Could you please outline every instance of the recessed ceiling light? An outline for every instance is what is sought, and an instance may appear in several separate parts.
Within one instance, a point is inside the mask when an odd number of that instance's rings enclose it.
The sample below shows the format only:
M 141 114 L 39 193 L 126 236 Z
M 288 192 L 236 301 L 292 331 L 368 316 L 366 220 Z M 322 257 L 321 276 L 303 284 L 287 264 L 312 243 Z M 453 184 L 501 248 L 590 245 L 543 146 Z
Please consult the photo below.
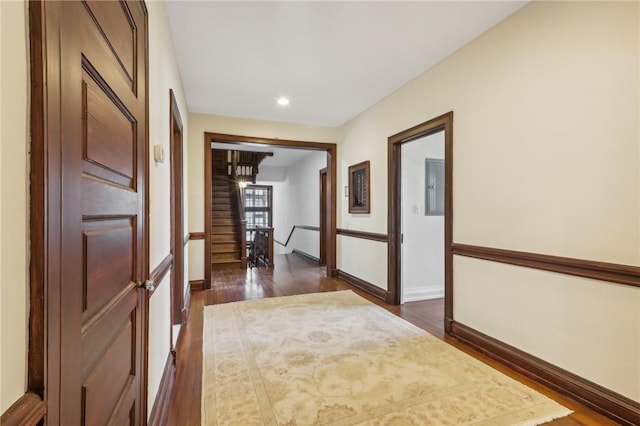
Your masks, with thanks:
M 290 105 L 289 104 L 290 102 L 288 98 L 284 97 L 280 97 L 277 101 L 278 104 L 282 106 Z

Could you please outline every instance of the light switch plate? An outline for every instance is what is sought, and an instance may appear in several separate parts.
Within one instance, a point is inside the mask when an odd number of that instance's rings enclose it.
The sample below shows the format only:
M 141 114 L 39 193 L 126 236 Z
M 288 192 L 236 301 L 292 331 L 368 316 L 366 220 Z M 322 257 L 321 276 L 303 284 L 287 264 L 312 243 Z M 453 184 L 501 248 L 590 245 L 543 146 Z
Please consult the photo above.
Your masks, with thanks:
M 159 163 L 164 163 L 165 159 L 165 154 L 164 147 L 161 145 L 154 145 L 154 160 Z

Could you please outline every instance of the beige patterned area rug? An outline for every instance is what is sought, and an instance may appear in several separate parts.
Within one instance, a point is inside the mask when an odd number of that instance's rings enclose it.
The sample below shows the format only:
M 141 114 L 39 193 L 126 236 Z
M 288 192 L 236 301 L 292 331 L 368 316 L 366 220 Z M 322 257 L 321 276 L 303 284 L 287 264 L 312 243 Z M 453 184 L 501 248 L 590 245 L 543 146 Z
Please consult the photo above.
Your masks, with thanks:
M 254 300 L 205 307 L 204 316 L 202 425 L 460 425 L 535 425 L 568 415 L 571 411 L 533 390 L 515 381 L 429 334 L 349 291 L 334 292 Z

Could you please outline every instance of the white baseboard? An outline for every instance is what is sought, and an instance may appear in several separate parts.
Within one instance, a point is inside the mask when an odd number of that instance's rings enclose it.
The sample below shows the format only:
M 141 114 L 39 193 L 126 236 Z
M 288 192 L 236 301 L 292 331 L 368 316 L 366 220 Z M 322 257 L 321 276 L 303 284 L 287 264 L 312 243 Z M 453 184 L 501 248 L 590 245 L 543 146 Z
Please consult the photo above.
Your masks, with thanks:
M 291 254 L 293 250 L 293 247 L 289 248 L 278 245 L 275 245 L 275 249 L 276 255 L 287 254 Z
M 422 300 L 427 300 L 440 298 L 444 298 L 444 288 L 440 287 L 426 287 L 428 288 L 410 289 L 405 289 L 403 292 L 402 302 L 404 303 Z

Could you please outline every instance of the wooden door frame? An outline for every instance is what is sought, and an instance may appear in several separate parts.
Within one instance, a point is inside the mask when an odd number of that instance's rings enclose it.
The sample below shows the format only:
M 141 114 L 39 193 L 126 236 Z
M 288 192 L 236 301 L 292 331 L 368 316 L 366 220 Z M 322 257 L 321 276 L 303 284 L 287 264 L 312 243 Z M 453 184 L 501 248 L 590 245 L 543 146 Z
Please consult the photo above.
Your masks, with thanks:
M 328 178 L 327 171 L 327 167 L 319 170 L 319 226 L 320 230 L 319 247 L 319 266 L 326 266 L 326 249 L 327 233 L 326 220 L 327 214 L 326 210 L 328 205 L 330 205 L 330 200 L 327 199 L 326 180 Z M 323 179 L 325 179 L 325 183 L 323 186 Z
M 62 114 L 61 105 L 60 34 L 51 22 L 58 22 L 61 12 L 61 3 L 32 0 L 28 4 L 30 56 L 30 124 L 31 138 L 29 212 L 30 245 L 29 316 L 27 367 L 27 391 L 25 396 L 36 396 L 41 399 L 35 408 L 30 405 L 29 417 L 35 425 L 46 415 L 48 424 L 61 424 L 60 414 L 61 354 L 61 273 L 62 253 L 60 246 L 64 225 L 62 221 L 62 146 L 60 122 Z M 143 192 L 144 211 L 139 223 L 143 229 L 142 280 L 146 281 L 149 277 L 149 128 L 149 80 L 148 31 L 145 31 L 145 123 L 144 170 L 143 187 L 137 189 Z M 149 293 L 141 290 L 138 297 L 143 327 L 141 355 L 142 359 L 140 407 L 140 422 L 145 422 L 147 417 L 147 373 L 148 323 Z M 141 2 L 145 25 L 148 30 L 148 14 L 146 6 Z
M 184 315 L 184 243 L 186 239 L 184 235 L 184 209 L 183 186 L 184 182 L 183 165 L 183 124 L 181 116 L 173 90 L 171 88 L 169 92 L 170 112 L 170 124 L 169 128 L 170 134 L 170 205 L 171 214 L 170 249 L 173 256 L 173 266 L 171 272 L 171 325 L 182 324 Z M 171 327 L 171 335 L 173 335 L 173 326 Z M 172 343 L 173 348 L 173 336 Z
M 446 334 L 450 334 L 453 317 L 453 254 L 452 250 L 453 210 L 453 111 L 432 119 L 394 135 L 388 138 L 388 198 L 388 288 L 390 302 L 399 305 L 401 296 L 401 162 L 402 144 L 444 130 L 445 148 L 445 235 L 444 242 L 445 264 L 445 293 L 444 326 Z
M 330 206 L 327 216 L 327 262 L 326 266 L 327 276 L 337 277 L 336 248 L 337 194 L 337 145 L 333 143 L 312 142 L 254 137 L 205 132 L 203 145 L 204 153 L 204 216 L 205 222 L 204 273 L 205 279 L 204 286 L 205 290 L 211 288 L 211 218 L 212 202 L 211 198 L 212 160 L 212 142 L 233 145 L 257 144 L 264 147 L 281 148 L 294 148 L 327 152 L 327 189 Z

